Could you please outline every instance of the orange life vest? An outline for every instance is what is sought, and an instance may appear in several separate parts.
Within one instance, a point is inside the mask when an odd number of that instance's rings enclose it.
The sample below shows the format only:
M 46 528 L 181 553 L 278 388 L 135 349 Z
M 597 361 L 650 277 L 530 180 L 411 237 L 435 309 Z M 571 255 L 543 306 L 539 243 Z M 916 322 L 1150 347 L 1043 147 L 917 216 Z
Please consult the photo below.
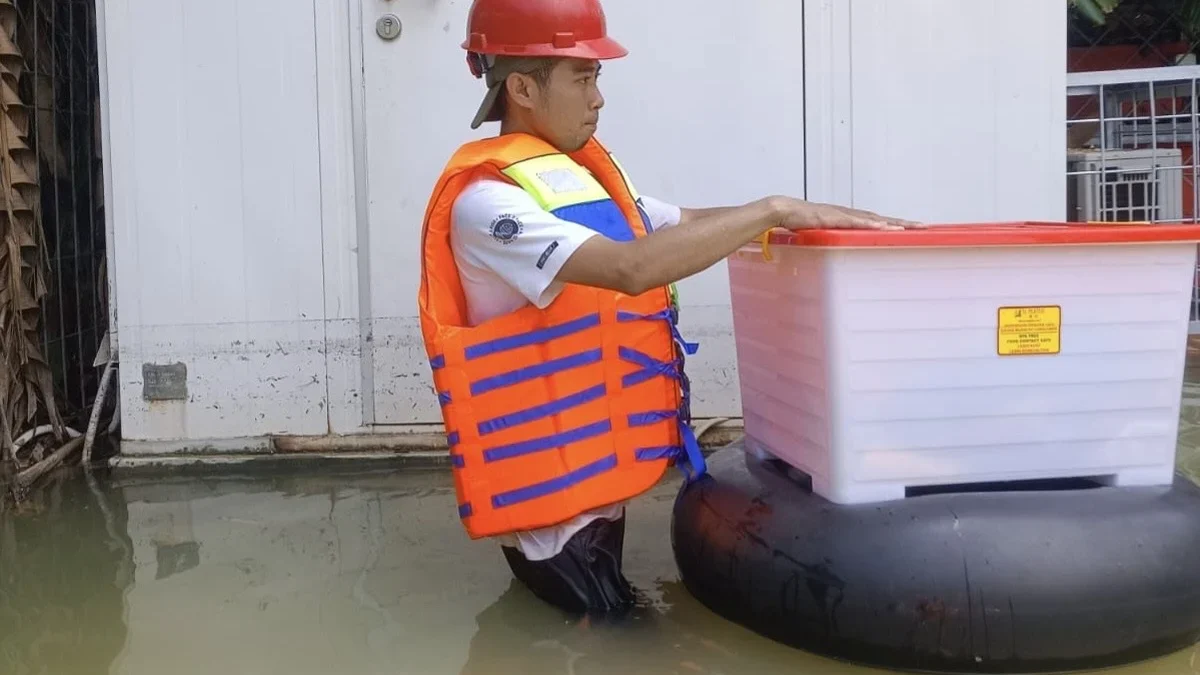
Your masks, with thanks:
M 647 235 L 649 227 L 627 175 L 595 139 L 569 157 L 531 135 L 513 134 L 466 144 L 453 156 L 433 191 L 423 226 L 422 278 L 419 296 L 421 326 L 450 447 L 460 516 L 470 537 L 477 538 L 555 525 L 591 509 L 633 498 L 657 484 L 668 465 L 678 460 L 694 477 L 704 473 L 704 461 L 690 427 L 689 394 L 682 358 L 696 349 L 679 338 L 676 306 L 670 289 L 659 288 L 635 297 L 603 289 L 568 284 L 544 311 L 531 305 L 473 327 L 467 327 L 467 307 L 450 240 L 452 206 L 463 189 L 475 179 L 488 176 L 521 185 L 553 213 L 620 241 Z

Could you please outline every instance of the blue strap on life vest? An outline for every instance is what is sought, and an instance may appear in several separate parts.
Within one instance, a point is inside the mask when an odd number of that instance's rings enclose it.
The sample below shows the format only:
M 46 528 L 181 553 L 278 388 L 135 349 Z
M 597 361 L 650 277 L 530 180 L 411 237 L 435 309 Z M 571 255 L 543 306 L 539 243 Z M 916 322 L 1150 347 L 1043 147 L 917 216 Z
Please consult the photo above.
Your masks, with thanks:
M 681 353 L 679 359 L 668 364 L 655 362 L 649 363 L 635 357 L 626 359 L 642 365 L 646 369 L 631 375 L 638 376 L 649 373 L 667 376 L 680 381 L 682 392 L 681 408 L 677 417 L 682 446 L 674 455 L 677 465 L 684 474 L 685 482 L 691 483 L 707 474 L 707 465 L 697 438 L 690 425 L 691 420 L 690 405 L 691 396 L 689 380 L 684 371 L 684 357 L 695 355 L 698 351 L 700 344 L 686 341 L 678 328 L 678 308 L 674 306 L 659 312 L 648 315 L 626 312 L 618 312 L 618 321 L 659 320 L 667 322 L 675 342 L 678 346 Z M 670 366 L 670 372 L 664 372 L 666 366 Z
M 683 367 L 686 357 L 698 353 L 699 344 L 686 341 L 678 328 L 678 310 L 673 307 L 649 315 L 622 311 L 617 314 L 620 322 L 649 320 L 667 322 L 677 348 L 677 360 L 661 362 L 631 348 L 621 347 L 619 357 L 642 368 L 623 377 L 623 386 L 629 387 L 654 377 L 666 377 L 680 382 L 681 398 L 679 410 L 675 413 L 682 446 L 673 448 L 647 448 L 639 452 L 639 459 L 645 462 L 670 456 L 682 471 L 686 482 L 691 483 L 707 474 L 707 465 L 697 438 L 691 427 L 691 399 L 690 382 Z M 600 349 L 586 352 L 500 374 L 470 383 L 470 390 L 473 395 L 504 388 L 542 376 L 598 362 L 601 357 Z M 478 430 L 481 436 L 522 423 L 556 414 L 594 400 L 605 392 L 602 386 L 546 404 L 480 423 Z M 570 323 L 497 340 L 470 348 L 468 358 L 475 358 L 532 344 L 538 344 L 588 328 L 598 323 L 598 316 L 592 315 Z M 486 461 L 494 461 L 548 449 L 610 431 L 607 422 L 544 438 L 533 439 L 500 448 L 489 448 L 485 453 Z M 630 420 L 655 419 L 671 411 L 654 411 L 632 415 Z M 449 445 L 454 448 L 460 437 L 456 430 L 448 434 Z M 431 359 L 432 368 L 444 367 L 444 360 L 440 355 Z M 450 402 L 450 392 L 440 392 L 438 401 L 444 405 Z M 460 457 L 455 466 L 463 464 Z
M 690 484 L 707 474 L 707 465 L 697 438 L 690 425 L 681 421 L 679 425 L 681 437 L 683 441 L 684 456 L 679 458 L 677 464 L 684 474 L 685 482 Z

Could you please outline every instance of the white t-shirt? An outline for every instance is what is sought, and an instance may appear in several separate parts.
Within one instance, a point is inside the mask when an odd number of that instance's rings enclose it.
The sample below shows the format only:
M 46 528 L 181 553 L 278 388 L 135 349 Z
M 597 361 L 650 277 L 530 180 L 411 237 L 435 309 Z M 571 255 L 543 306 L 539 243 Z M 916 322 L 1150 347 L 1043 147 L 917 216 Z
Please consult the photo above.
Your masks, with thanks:
M 554 280 L 561 268 L 580 246 L 598 233 L 582 225 L 560 219 L 542 208 L 523 188 L 506 182 L 484 178 L 469 184 L 457 198 L 452 208 L 451 245 L 463 286 L 470 326 L 517 310 L 530 303 L 544 309 L 557 297 L 564 285 Z M 619 519 L 624 505 L 617 504 L 583 514 L 559 525 L 500 538 L 502 543 L 518 547 L 528 560 L 544 560 L 558 554 L 571 536 L 597 518 Z M 681 216 L 680 208 L 643 195 L 640 201 L 654 231 L 679 224 Z

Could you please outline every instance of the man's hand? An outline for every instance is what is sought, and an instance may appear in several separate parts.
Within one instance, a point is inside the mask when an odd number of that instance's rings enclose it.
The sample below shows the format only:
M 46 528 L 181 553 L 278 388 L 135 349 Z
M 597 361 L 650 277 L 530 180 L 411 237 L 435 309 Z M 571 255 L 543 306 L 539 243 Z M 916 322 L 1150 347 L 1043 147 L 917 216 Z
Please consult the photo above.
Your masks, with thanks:
M 777 196 L 768 198 L 767 202 L 774 216 L 776 226 L 792 230 L 817 229 L 845 229 L 898 230 L 923 228 L 921 224 L 893 217 L 886 217 L 867 211 L 844 207 L 810 202 L 788 197 Z

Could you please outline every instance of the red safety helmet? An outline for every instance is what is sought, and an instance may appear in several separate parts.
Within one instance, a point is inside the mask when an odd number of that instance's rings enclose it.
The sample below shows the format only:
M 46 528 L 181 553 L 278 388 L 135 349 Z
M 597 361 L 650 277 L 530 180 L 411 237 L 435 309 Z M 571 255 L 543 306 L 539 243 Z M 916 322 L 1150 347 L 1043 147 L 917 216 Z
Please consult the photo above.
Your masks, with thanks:
M 503 55 L 525 57 L 568 57 L 603 60 L 624 57 L 629 51 L 608 36 L 605 15 L 599 0 L 474 0 L 469 14 L 466 39 L 461 46 L 468 51 L 468 63 L 475 78 L 485 74 L 484 55 Z

